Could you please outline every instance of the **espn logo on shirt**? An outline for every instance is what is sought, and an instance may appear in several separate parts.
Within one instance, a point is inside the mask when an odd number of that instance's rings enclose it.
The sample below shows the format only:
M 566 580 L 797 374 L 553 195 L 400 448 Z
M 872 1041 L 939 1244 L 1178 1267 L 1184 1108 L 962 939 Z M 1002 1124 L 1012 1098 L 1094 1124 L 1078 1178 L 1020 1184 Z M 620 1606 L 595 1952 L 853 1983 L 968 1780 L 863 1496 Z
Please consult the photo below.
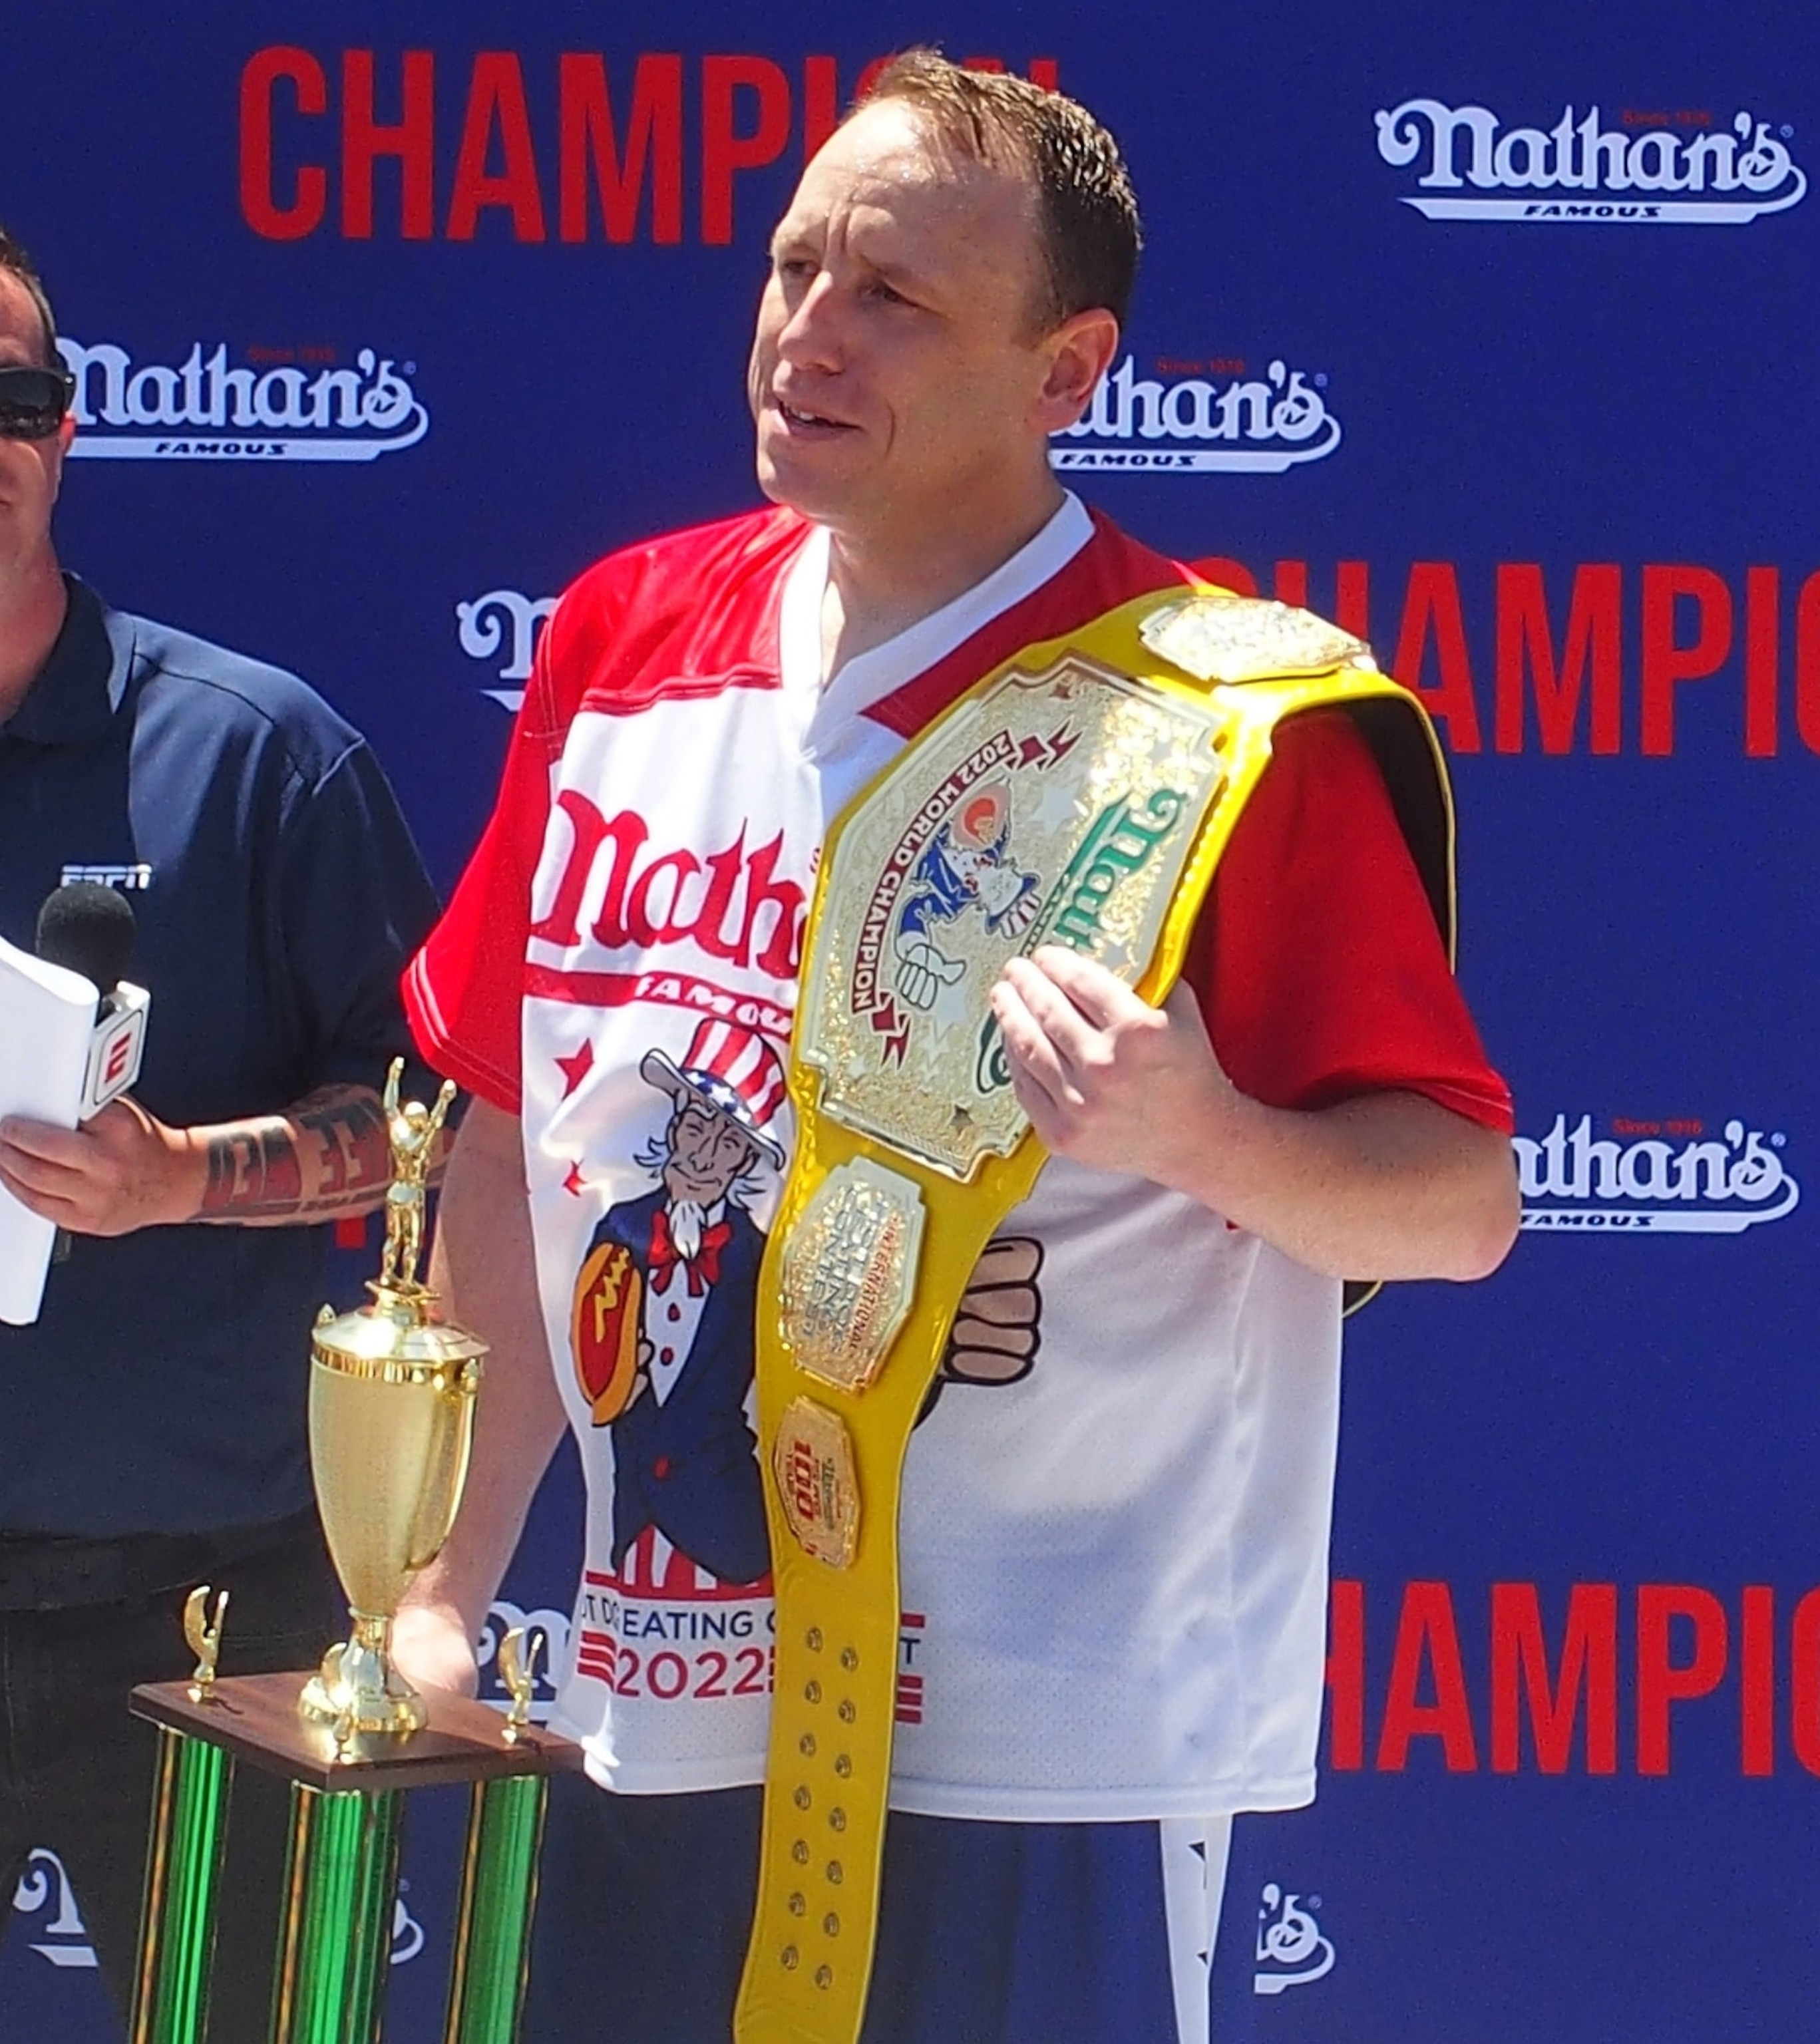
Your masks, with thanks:
M 1781 1159 L 1787 1138 L 1780 1132 L 1766 1134 L 1733 1117 L 1714 1132 L 1700 1118 L 1647 1120 L 1612 1116 L 1600 1135 L 1590 1112 L 1572 1122 L 1560 1113 L 1542 1139 L 1515 1136 L 1525 1231 L 1738 1234 L 1755 1224 L 1784 1218 L 1799 1204 L 1799 1186 Z

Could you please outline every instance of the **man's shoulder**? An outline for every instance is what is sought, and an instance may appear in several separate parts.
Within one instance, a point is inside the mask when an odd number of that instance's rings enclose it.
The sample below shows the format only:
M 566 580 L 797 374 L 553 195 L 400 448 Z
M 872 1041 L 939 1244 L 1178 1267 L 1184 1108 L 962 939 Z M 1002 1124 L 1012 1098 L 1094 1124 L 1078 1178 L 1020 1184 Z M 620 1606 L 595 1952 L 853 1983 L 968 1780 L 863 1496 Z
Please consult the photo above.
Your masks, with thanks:
M 717 587 L 769 582 L 801 545 L 808 528 L 799 515 L 781 507 L 768 506 L 645 539 L 606 554 L 576 578 L 560 597 L 558 614 L 571 629 L 590 620 L 641 630 L 687 614 L 703 599 L 705 578 Z
M 1072 608 L 1094 602 L 1105 610 L 1141 597 L 1183 586 L 1196 579 L 1192 567 L 1129 535 L 1101 510 L 1088 507 L 1094 528 L 1092 537 L 1056 580 L 1061 601 Z
M 362 743 L 359 732 L 297 674 L 155 619 L 110 609 L 106 613 L 110 636 L 128 657 L 128 685 L 135 690 L 141 717 L 148 711 L 184 724 L 193 719 L 219 743 L 234 735 L 251 743 L 273 743 L 305 779 L 317 780 L 352 747 Z
M 644 540 L 605 556 L 571 584 L 560 600 L 541 647 L 540 709 L 547 736 L 560 738 L 585 699 L 591 708 L 624 711 L 641 709 L 678 681 L 766 662 L 767 647 L 774 636 L 775 597 L 782 578 L 810 529 L 797 513 L 768 507 Z

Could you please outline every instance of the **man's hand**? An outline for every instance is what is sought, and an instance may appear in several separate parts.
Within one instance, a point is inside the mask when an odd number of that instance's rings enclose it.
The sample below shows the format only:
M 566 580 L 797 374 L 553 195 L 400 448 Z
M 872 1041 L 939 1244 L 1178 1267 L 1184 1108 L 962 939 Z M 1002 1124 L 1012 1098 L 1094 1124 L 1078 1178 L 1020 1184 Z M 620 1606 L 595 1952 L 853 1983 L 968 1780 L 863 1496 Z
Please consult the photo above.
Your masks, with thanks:
M 1222 1121 L 1243 1112 L 1245 1103 L 1221 1068 L 1191 991 L 1179 985 L 1160 1009 L 1150 1006 L 1102 966 L 1060 947 L 1045 946 L 1029 959 L 1010 959 L 990 998 L 1006 1042 L 1014 1091 L 1042 1143 L 1053 1153 L 1095 1167 L 1141 1176 L 1181 1190 L 1209 1142 L 1218 1141 Z
M 186 1222 L 196 1216 L 207 1180 L 207 1159 L 187 1131 L 164 1125 L 129 1097 L 121 1097 L 73 1132 L 13 1116 L 0 1122 L 0 1183 L 29 1210 L 74 1234 L 116 1237 L 152 1225 Z
M 478 1692 L 479 1672 L 475 1651 L 459 1613 L 446 1604 L 405 1604 L 393 1622 L 392 1648 L 394 1662 L 406 1681 L 417 1687 L 471 1696 Z

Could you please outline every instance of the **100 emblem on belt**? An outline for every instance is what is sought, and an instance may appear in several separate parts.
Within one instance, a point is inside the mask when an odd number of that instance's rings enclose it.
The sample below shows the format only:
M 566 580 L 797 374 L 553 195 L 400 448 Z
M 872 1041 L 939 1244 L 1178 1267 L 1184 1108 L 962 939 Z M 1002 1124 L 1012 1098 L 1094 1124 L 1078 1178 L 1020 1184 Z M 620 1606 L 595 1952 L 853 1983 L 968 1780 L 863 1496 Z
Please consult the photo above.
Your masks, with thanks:
M 1204 889 L 1244 801 L 1268 763 L 1272 727 L 1287 711 L 1360 695 L 1400 695 L 1358 641 L 1284 606 L 1179 590 L 1124 605 L 1063 640 L 1029 648 L 964 695 L 860 795 L 832 828 L 810 920 L 791 1074 L 798 1144 L 760 1279 L 757 1408 L 778 1600 L 775 1679 L 757 1908 L 735 2023 L 739 2044 L 848 2044 L 859 2034 L 869 1977 L 891 1765 L 898 1630 L 897 1508 L 904 1457 L 968 1280 L 991 1234 L 1033 1183 L 1044 1158 L 1016 1098 L 989 994 L 1008 957 L 1057 943 L 1095 958 L 1154 1001 L 1174 982 Z

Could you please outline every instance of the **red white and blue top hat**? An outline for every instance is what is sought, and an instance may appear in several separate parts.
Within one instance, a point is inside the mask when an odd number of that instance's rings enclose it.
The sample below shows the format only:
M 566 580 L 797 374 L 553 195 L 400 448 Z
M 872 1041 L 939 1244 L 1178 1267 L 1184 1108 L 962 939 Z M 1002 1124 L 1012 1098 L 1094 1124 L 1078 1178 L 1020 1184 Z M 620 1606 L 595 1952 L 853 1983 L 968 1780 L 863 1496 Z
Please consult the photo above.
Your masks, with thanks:
M 775 1051 L 756 1032 L 718 1020 L 703 1020 L 697 1025 L 683 1063 L 679 1069 L 661 1050 L 652 1049 L 642 1058 L 639 1072 L 646 1082 L 668 1093 L 679 1105 L 692 1101 L 729 1119 L 776 1167 L 783 1166 L 783 1145 L 771 1132 L 784 1105 L 787 1090 L 784 1068 Z

